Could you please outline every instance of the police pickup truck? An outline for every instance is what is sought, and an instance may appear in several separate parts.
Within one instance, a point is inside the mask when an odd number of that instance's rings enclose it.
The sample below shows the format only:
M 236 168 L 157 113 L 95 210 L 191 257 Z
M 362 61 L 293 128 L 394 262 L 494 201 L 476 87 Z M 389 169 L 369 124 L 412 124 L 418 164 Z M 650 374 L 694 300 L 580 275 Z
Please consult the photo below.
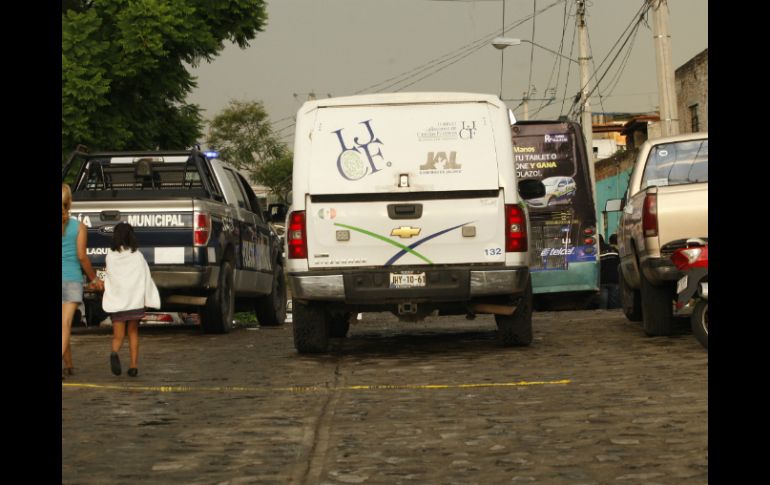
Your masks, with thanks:
M 62 170 L 62 180 L 74 171 L 72 214 L 88 227 L 87 254 L 98 273 L 102 274 L 114 227 L 120 222 L 128 222 L 133 226 L 141 251 L 150 266 L 152 276 L 160 292 L 162 311 L 200 312 L 202 330 L 207 333 L 225 333 L 231 331 L 234 311 L 254 311 L 261 325 L 272 326 L 283 324 L 286 308 L 286 287 L 284 278 L 282 245 L 248 183 L 241 174 L 214 157 L 210 158 L 196 148 L 188 151 L 86 153 L 82 151 L 74 152 Z M 86 317 L 88 324 L 96 324 L 103 316 L 99 293 L 85 294 Z M 283 223 L 284 214 L 278 211 L 272 218 Z

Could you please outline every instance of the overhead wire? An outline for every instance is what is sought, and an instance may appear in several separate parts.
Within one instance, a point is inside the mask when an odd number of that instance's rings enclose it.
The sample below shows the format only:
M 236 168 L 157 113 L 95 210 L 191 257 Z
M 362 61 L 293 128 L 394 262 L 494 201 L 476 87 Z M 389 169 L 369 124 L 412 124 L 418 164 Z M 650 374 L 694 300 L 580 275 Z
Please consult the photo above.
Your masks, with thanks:
M 529 75 L 527 87 L 527 92 L 526 97 L 529 98 L 531 94 L 532 82 L 532 75 L 534 63 L 534 54 L 536 26 L 537 0 L 533 0 L 532 30 L 531 41 L 532 42 L 531 47 L 530 58 Z
M 426 74 L 403 86 L 396 88 L 396 92 L 400 91 L 417 83 L 453 65 L 484 47 L 497 35 L 497 30 L 479 38 L 453 51 L 437 57 L 418 67 L 406 71 L 357 91 L 353 94 L 360 94 L 366 91 L 383 92 L 418 76 L 422 73 Z M 547 6 L 537 10 L 535 1 L 534 14 L 512 22 L 507 27 L 503 26 L 503 34 L 519 26 L 529 20 L 561 3 L 566 4 L 566 0 L 557 0 Z M 295 126 L 296 121 L 276 131 L 279 133 Z M 294 118 L 290 116 L 274 122 L 274 124 Z M 531 69 L 530 71 L 530 82 L 528 88 L 528 93 L 531 88 Z M 396 81 L 384 87 L 389 81 Z M 533 38 L 535 30 L 533 25 Z M 574 48 L 574 40 L 571 55 Z
M 567 70 L 567 73 L 565 77 L 564 93 L 564 97 L 562 103 L 559 116 L 561 117 L 564 113 L 564 106 L 566 99 L 568 99 L 567 93 L 569 82 L 569 77 L 571 70 L 572 65 L 569 62 Z M 573 58 L 575 42 L 577 35 L 577 15 L 576 17 L 575 27 L 573 30 L 572 41 L 569 58 Z
M 594 84 L 594 87 L 585 96 L 590 97 L 596 90 L 610 70 L 628 42 L 635 32 L 640 26 L 651 6 L 646 0 L 643 0 L 643 4 L 633 17 L 629 24 L 612 47 L 594 72 L 589 78 L 588 83 L 593 79 L 597 77 L 599 70 L 610 57 L 622 39 L 622 43 L 604 71 Z M 587 88 L 587 85 L 581 87 L 576 96 L 570 109 L 570 117 L 576 117 L 583 108 L 579 106 L 582 91 Z M 631 32 L 626 35 L 630 28 Z
M 553 89 L 553 95 L 551 100 L 547 101 L 541 101 L 540 105 L 536 111 L 534 112 L 532 116 L 537 116 L 543 109 L 551 104 L 555 100 L 556 92 L 557 91 L 561 72 L 561 66 L 563 62 L 563 57 L 564 42 L 566 34 L 567 21 L 568 17 L 568 3 L 565 3 L 564 6 L 562 35 L 560 40 L 558 54 L 555 58 L 553 66 L 546 85 L 545 93 L 546 96 L 549 90 Z M 555 71 L 557 75 L 554 88 L 551 88 L 551 83 Z
M 454 55 L 449 55 L 442 56 L 442 60 L 438 62 L 429 62 L 425 67 L 413 69 L 415 72 L 389 85 L 374 91 L 375 92 L 383 92 L 395 86 L 437 66 L 437 67 L 427 74 L 408 84 L 395 89 L 395 92 L 400 91 L 447 68 L 488 45 L 491 40 L 499 34 L 495 31 L 466 45 L 455 51 Z M 536 15 L 544 12 L 566 0 L 558 0 L 534 13 L 519 20 L 513 22 L 503 29 L 503 35 L 507 32 L 515 28 L 531 19 Z

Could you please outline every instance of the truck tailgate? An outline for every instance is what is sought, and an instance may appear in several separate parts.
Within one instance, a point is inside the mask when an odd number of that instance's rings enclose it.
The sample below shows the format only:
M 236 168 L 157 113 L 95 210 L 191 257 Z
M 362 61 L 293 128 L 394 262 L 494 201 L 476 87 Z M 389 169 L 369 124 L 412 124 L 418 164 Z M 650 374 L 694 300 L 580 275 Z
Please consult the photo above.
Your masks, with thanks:
M 708 236 L 708 183 L 699 183 L 657 187 L 658 232 L 661 248 L 672 241 L 687 238 Z
M 194 264 L 193 237 L 193 199 L 174 200 L 120 201 L 81 201 L 73 202 L 71 213 L 88 227 L 88 243 L 87 254 L 95 266 L 103 266 L 112 238 L 112 229 L 120 222 L 127 222 L 132 225 L 140 250 L 149 264 Z
M 482 263 L 501 263 L 505 261 L 504 204 L 502 192 L 483 190 L 483 194 L 463 195 L 460 191 L 449 198 L 449 193 L 441 197 L 416 195 L 412 200 L 383 200 L 376 197 L 365 200 L 366 194 L 359 196 L 362 200 L 349 201 L 328 199 L 323 197 L 308 198 L 306 215 L 308 230 L 308 265 L 313 268 L 453 264 Z

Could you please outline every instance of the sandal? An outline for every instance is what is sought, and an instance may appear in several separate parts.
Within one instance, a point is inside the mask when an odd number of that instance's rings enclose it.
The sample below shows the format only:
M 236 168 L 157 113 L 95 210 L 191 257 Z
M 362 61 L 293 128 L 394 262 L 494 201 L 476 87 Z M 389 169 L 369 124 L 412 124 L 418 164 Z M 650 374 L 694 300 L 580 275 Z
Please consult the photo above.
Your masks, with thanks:
M 138 374 L 138 369 L 136 368 L 129 368 L 128 373 L 127 371 L 128 376 L 132 377 L 136 377 Z

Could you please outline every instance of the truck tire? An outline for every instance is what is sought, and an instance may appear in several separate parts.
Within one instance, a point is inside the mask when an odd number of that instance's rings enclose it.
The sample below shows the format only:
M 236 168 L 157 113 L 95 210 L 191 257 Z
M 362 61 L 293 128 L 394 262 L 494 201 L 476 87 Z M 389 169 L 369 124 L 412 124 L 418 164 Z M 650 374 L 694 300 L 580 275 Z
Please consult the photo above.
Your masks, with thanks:
M 329 323 L 329 332 L 331 338 L 346 338 L 349 331 L 350 321 L 353 315 L 349 312 L 345 312 L 343 313 L 332 313 L 328 315 Z
M 619 265 L 618 269 L 619 291 L 619 302 L 624 314 L 629 321 L 637 322 L 642 321 L 642 312 L 640 292 L 629 287 Z
M 702 300 L 702 299 L 697 302 L 690 319 L 693 334 L 705 349 L 708 349 L 708 300 Z
M 284 273 L 283 268 L 280 264 L 275 264 L 274 270 L 271 294 L 257 298 L 255 306 L 255 312 L 260 325 L 263 326 L 279 326 L 283 324 L 286 318 L 286 307 L 287 293 Z
M 78 327 L 82 327 L 83 325 L 83 316 L 81 311 L 78 307 L 75 312 L 72 320 L 71 325 L 73 328 Z
M 324 353 L 328 351 L 329 335 L 330 337 L 329 321 L 325 314 L 325 310 L 321 304 L 296 301 L 293 301 L 293 328 L 294 344 L 297 351 L 302 354 L 307 353 Z
M 108 315 L 103 309 L 101 305 L 101 300 L 84 303 L 85 311 L 86 325 L 89 327 L 98 327 L 102 321 L 106 319 Z
M 646 277 L 643 272 L 640 272 L 641 290 L 641 302 L 643 322 L 643 329 L 648 336 L 670 336 L 673 332 L 673 325 L 674 321 L 673 310 L 674 289 L 672 285 L 668 284 L 657 286 L 653 285 Z
M 520 298 L 516 309 L 512 315 L 495 315 L 495 319 L 498 329 L 498 338 L 503 346 L 527 346 L 531 344 L 533 336 L 532 331 L 533 298 L 531 281 L 531 277 L 527 284 L 525 292 Z
M 229 333 L 232 328 L 235 301 L 233 264 L 226 259 L 222 264 L 217 288 L 209 297 L 201 315 L 201 326 L 204 333 L 215 334 Z

